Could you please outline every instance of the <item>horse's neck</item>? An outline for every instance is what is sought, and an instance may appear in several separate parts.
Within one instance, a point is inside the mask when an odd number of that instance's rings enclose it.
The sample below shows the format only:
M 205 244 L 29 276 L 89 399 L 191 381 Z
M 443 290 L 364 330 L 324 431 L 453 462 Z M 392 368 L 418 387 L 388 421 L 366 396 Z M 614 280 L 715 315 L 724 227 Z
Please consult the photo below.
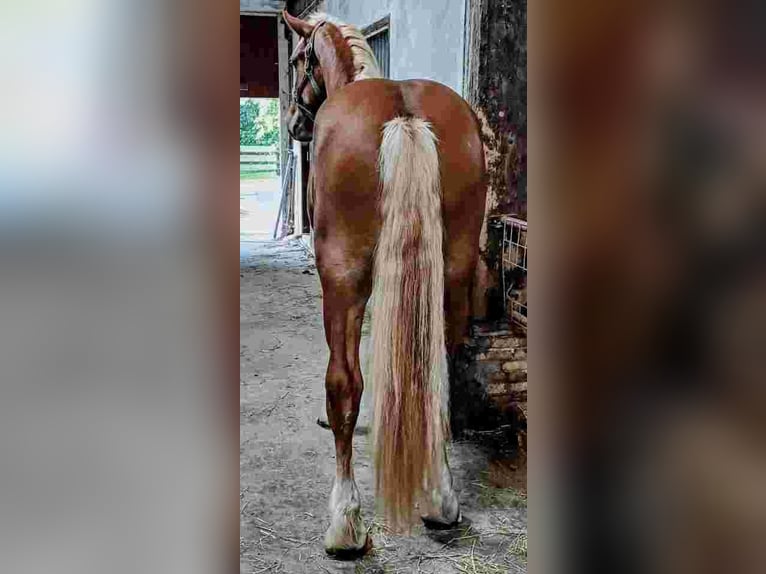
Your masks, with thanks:
M 323 71 L 327 96 L 328 98 L 335 92 L 349 83 L 353 82 L 353 76 L 349 76 L 347 69 L 341 62 L 342 55 L 335 50 L 333 50 L 324 58 L 327 62 L 320 61 Z
M 327 95 L 328 97 L 332 96 L 334 92 L 340 89 L 349 83 L 354 79 L 346 77 L 344 74 L 338 73 L 339 74 L 331 73 L 327 79 L 325 84 Z

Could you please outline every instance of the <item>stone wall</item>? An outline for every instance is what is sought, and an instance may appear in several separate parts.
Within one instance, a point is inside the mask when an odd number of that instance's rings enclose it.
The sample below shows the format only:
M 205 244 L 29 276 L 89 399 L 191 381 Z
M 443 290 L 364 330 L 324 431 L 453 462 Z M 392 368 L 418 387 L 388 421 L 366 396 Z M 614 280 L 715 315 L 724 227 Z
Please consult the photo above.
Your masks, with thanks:
M 453 435 L 460 437 L 466 430 L 490 430 L 506 425 L 522 431 L 526 426 L 527 382 L 527 335 L 514 326 L 502 325 L 493 322 L 474 325 L 465 345 L 455 362 L 450 390 L 451 420 Z

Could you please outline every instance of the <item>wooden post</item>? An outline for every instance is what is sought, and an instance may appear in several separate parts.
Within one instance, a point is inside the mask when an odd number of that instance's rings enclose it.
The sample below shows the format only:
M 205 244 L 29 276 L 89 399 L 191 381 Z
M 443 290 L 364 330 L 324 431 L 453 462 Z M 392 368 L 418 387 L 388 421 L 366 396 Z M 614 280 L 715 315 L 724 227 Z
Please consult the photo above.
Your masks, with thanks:
M 463 93 L 463 97 L 473 106 L 478 105 L 479 73 L 481 38 L 481 22 L 483 13 L 486 9 L 486 0 L 466 0 L 465 9 L 464 36 Z
M 303 196 L 304 190 L 302 185 L 304 177 L 303 173 L 304 167 L 302 160 L 303 151 L 301 142 L 297 141 L 293 141 L 293 151 L 295 155 L 295 167 L 293 171 L 294 179 L 293 185 L 294 192 L 293 196 L 294 214 L 294 223 L 293 232 L 294 236 L 298 236 L 302 234 L 303 230 L 302 220 L 303 216 L 302 214 Z
M 289 105 L 290 91 L 289 47 L 287 36 L 289 31 L 281 14 L 276 17 L 278 53 L 279 83 L 280 136 L 280 174 L 284 178 L 287 164 L 287 158 L 290 145 L 290 137 L 287 131 L 287 127 L 286 118 Z

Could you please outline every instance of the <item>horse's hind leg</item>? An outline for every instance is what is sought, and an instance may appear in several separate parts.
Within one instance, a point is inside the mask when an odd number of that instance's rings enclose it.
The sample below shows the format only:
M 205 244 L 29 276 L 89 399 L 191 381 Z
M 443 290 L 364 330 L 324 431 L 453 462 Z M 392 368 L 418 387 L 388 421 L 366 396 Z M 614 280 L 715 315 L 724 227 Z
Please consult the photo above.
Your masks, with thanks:
M 353 435 L 358 416 L 363 387 L 361 368 L 359 364 L 359 347 L 363 315 L 369 291 L 363 292 L 365 286 L 350 284 L 347 278 L 340 280 L 334 280 L 323 275 L 325 335 L 331 352 L 326 377 L 326 394 L 328 419 L 334 434 L 336 451 L 336 474 L 329 505 L 331 523 L 325 535 L 325 550 L 332 555 L 353 555 L 363 553 L 368 547 L 367 532 L 362 519 L 359 492 L 355 483 L 351 459 Z
M 462 342 L 468 324 L 470 309 L 470 289 L 472 274 L 472 267 L 469 262 L 448 261 L 445 295 L 445 306 L 447 359 L 451 371 L 456 351 Z M 425 525 L 429 528 L 440 529 L 454 527 L 462 518 L 457 494 L 454 489 L 453 481 L 448 462 L 447 449 L 445 444 L 438 488 L 434 489 L 431 494 L 431 508 L 429 513 L 422 517 Z

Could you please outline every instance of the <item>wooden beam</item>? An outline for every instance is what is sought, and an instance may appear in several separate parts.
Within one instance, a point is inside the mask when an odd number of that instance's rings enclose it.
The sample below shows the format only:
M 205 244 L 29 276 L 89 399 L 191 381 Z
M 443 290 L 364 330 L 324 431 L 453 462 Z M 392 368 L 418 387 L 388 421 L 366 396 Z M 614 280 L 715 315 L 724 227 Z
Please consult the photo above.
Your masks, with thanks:
M 464 47 L 463 84 L 463 96 L 473 107 L 478 104 L 480 85 L 479 81 L 480 63 L 480 55 L 482 36 L 481 22 L 483 16 L 486 12 L 486 0 L 466 0 L 464 27 L 466 31 Z
M 364 37 L 368 38 L 390 27 L 390 14 L 376 21 L 372 24 L 362 29 L 361 31 Z
M 280 129 L 280 133 L 281 173 L 284 177 L 287 160 L 288 151 L 290 147 L 290 137 L 287 130 L 287 124 L 286 120 L 290 97 L 290 85 L 289 48 L 287 36 L 290 32 L 281 15 L 276 18 L 277 34 L 279 89 Z
M 303 188 L 304 173 L 305 166 L 302 160 L 303 154 L 302 143 L 294 139 L 292 143 L 295 156 L 294 185 L 294 192 L 293 199 L 294 210 L 293 231 L 296 236 L 302 234 L 303 230 L 302 219 L 303 194 L 306 192 Z

